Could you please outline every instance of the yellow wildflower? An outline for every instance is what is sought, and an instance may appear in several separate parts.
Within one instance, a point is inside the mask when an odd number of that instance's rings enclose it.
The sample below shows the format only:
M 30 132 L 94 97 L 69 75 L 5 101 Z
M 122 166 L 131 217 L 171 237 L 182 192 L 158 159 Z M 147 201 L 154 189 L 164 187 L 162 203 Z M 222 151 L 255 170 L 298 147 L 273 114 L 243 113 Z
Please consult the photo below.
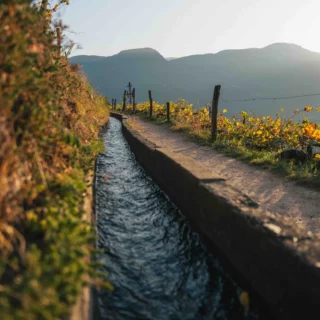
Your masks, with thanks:
M 313 110 L 314 107 L 312 106 L 306 106 L 304 109 L 305 112 L 309 112 Z

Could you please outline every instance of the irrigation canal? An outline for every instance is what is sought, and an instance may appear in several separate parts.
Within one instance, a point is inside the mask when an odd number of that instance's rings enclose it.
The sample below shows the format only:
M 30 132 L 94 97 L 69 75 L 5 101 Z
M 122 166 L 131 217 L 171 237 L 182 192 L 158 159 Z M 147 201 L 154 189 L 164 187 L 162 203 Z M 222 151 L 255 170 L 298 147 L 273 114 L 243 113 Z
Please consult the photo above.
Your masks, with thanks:
M 223 320 L 262 319 L 259 310 L 253 306 L 247 312 L 238 300 L 242 290 L 229 274 L 225 272 L 218 258 L 210 253 L 198 234 L 192 230 L 186 219 L 179 210 L 145 172 L 136 160 L 122 134 L 121 121 L 111 118 L 104 136 L 104 140 L 106 152 L 99 156 L 97 166 L 96 204 L 97 208 L 98 248 L 102 250 L 101 259 L 103 263 L 103 271 L 108 271 L 108 278 L 114 286 L 114 291 L 101 290 L 98 295 L 100 314 L 102 319 L 119 319 L 130 320 L 157 319 L 176 320 L 219 319 Z

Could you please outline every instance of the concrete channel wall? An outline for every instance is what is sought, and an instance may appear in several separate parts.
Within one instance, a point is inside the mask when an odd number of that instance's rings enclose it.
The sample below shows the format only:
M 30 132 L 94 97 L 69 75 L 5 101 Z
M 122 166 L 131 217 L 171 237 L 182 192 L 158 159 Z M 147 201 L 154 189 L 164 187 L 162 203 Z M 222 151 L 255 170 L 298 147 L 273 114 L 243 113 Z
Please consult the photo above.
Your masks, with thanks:
M 263 300 L 273 314 L 272 319 L 318 319 L 320 302 L 320 245 L 319 238 L 305 231 L 290 222 L 290 220 L 275 214 L 261 210 L 258 204 L 220 178 L 208 179 L 211 175 L 206 168 L 197 166 L 192 159 L 164 148 L 160 148 L 142 136 L 136 131 L 127 117 L 112 112 L 111 116 L 118 118 L 122 121 L 123 133 L 137 159 L 147 172 L 164 190 L 190 220 L 193 226 L 217 248 L 249 286 L 249 288 Z

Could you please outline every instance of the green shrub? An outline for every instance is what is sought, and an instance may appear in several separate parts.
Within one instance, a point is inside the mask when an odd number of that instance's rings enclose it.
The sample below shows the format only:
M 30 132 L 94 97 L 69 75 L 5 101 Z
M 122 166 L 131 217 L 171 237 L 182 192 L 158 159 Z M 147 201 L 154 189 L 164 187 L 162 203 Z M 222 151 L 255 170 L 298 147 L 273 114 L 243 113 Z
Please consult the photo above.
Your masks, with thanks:
M 83 195 L 87 188 L 85 178 L 88 172 L 92 169 L 95 156 L 102 146 L 97 136 L 101 126 L 107 121 L 108 115 L 105 98 L 95 94 L 83 75 L 79 74 L 77 67 L 69 65 L 66 57 L 61 54 L 61 36 L 52 28 L 46 11 L 32 5 L 32 1 L 20 0 L 3 0 L 0 5 L 0 197 L 0 313 L 2 319 L 57 319 L 68 313 L 83 288 L 95 273 L 94 266 L 88 261 L 92 252 L 93 234 L 91 226 L 83 220 Z

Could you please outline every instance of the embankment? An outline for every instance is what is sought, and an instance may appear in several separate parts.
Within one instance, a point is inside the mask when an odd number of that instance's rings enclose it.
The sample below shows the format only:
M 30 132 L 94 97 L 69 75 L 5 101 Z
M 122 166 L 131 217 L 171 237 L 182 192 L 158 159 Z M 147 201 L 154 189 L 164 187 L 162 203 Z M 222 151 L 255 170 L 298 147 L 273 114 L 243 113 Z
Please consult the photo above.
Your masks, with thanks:
M 96 288 L 93 286 L 86 286 L 82 291 L 80 295 L 77 300 L 76 304 L 71 308 L 69 320 L 88 320 L 99 319 L 99 310 L 98 305 Z M 94 169 L 94 173 L 86 176 L 87 189 L 84 197 L 83 208 L 83 220 L 93 226 L 97 234 L 96 225 L 96 210 L 95 212 L 96 204 L 96 185 L 97 163 L 97 157 L 96 159 Z M 106 123 L 102 128 L 100 135 L 106 129 L 109 122 L 109 117 Z M 92 249 L 96 249 L 96 245 L 92 244 Z M 88 256 L 85 260 L 85 263 L 88 263 Z
M 192 159 L 165 148 L 160 148 L 140 135 L 131 125 L 127 117 L 115 113 L 111 115 L 122 120 L 124 134 L 137 159 L 151 176 L 155 179 L 182 211 L 188 216 L 192 223 L 223 255 L 249 285 L 251 290 L 258 294 L 266 303 L 277 319 L 313 319 L 318 310 L 320 299 L 320 250 L 319 239 L 292 223 L 288 219 L 276 214 L 268 212 L 259 208 L 259 204 L 220 178 L 213 179 L 211 173 Z
M 64 319 L 68 317 L 71 309 L 84 288 L 88 286 L 88 279 L 95 283 L 101 284 L 101 278 L 90 258 L 92 254 L 93 232 L 90 224 L 83 219 L 83 206 L 88 183 L 85 178 L 93 169 L 94 159 L 103 146 L 98 136 L 101 127 L 108 119 L 108 100 L 96 92 L 80 71 L 79 66 L 69 64 L 65 52 L 61 47 L 62 28 L 54 29 L 50 18 L 52 10 L 47 1 L 43 1 L 41 9 L 31 0 L 1 1 L 0 8 L 0 62 L 0 139 L 1 143 L 0 154 L 0 286 L 0 309 L 1 319 Z
M 93 320 L 97 308 L 96 307 L 95 291 L 94 287 L 86 286 L 82 291 L 78 298 L 76 303 L 71 309 L 69 320 Z M 88 186 L 86 192 L 83 205 L 83 220 L 91 225 L 96 226 L 95 219 L 95 202 L 94 204 L 95 196 L 95 174 L 91 175 L 88 175 L 86 181 Z M 85 263 L 88 263 L 88 258 L 84 259 Z M 94 249 L 95 245 L 92 245 L 93 250 Z

